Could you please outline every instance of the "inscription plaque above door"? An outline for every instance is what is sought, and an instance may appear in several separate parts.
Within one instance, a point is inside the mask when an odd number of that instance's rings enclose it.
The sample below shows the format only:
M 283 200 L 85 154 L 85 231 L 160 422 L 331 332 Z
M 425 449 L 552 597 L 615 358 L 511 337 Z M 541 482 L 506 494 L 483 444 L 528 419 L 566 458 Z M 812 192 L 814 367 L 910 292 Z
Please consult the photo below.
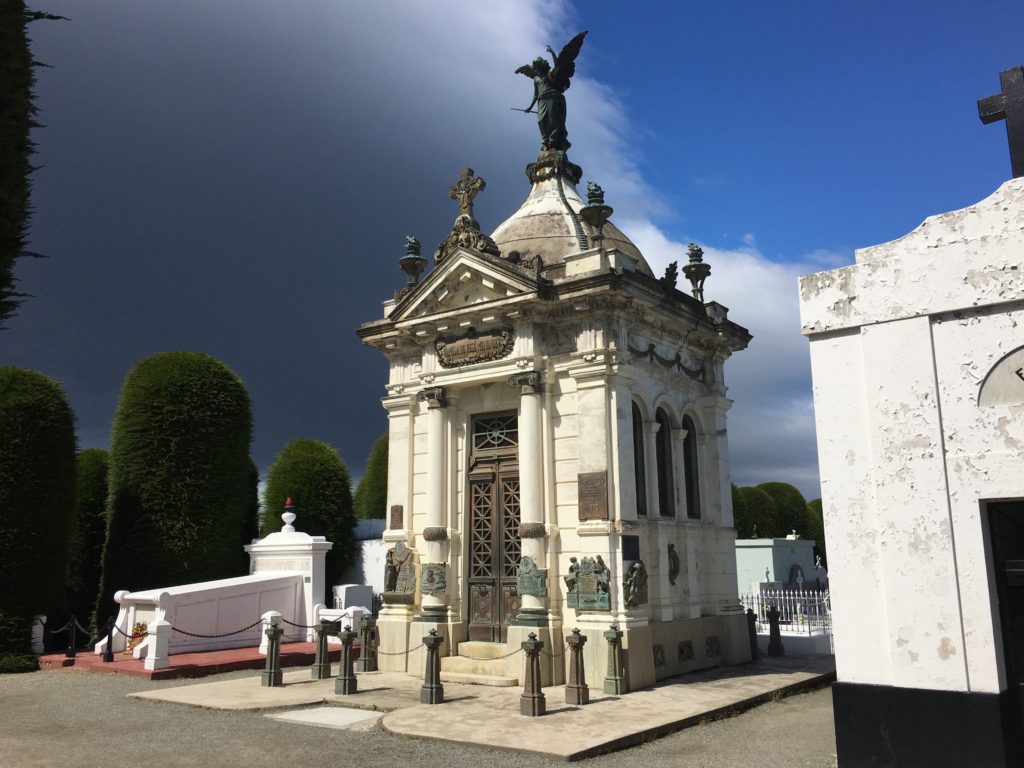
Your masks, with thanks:
M 500 359 L 506 357 L 511 353 L 514 342 L 514 333 L 512 328 L 505 327 L 491 330 L 480 331 L 470 328 L 463 336 L 438 339 L 434 344 L 441 367 L 452 368 Z

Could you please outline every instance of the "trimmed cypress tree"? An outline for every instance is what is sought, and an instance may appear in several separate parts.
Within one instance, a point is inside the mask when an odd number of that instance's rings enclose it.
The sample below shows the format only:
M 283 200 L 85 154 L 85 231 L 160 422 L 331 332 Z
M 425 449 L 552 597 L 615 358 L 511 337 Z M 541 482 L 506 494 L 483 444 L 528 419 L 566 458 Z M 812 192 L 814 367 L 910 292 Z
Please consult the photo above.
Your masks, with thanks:
M 109 518 L 96 623 L 102 624 L 111 610 L 113 592 L 122 589 L 135 590 L 210 580 L 246 573 L 245 545 L 253 503 L 249 452 L 252 426 L 250 400 L 245 385 L 226 365 L 203 353 L 171 352 L 154 355 L 138 364 L 126 377 L 115 416 L 112 436 L 107 514 Z
M 758 487 L 741 487 L 739 493 L 743 499 L 746 511 L 751 527 L 751 538 L 756 528 L 756 538 L 769 538 L 778 536 L 779 525 L 775 505 L 772 497 Z
M 0 585 L 0 660 L 0 672 L 32 671 L 38 666 L 31 652 L 31 625 L 33 614 L 44 613 L 55 621 L 63 611 L 65 563 L 75 500 L 75 440 L 73 418 L 61 385 L 40 373 L 5 366 L 0 369 Z
M 68 553 L 67 590 L 68 609 L 83 622 L 90 619 L 94 614 L 102 567 L 102 558 L 107 526 L 106 505 L 108 488 L 109 452 L 102 449 L 90 449 L 79 452 L 76 458 L 76 494 L 73 531 Z
M 757 486 L 771 497 L 775 505 L 776 513 L 777 528 L 774 535 L 781 537 L 788 535 L 794 530 L 802 536 L 808 536 L 810 532 L 810 522 L 806 500 L 798 489 L 792 485 L 780 482 L 767 482 Z
M 810 529 L 807 535 L 815 541 L 815 549 L 817 554 L 821 555 L 822 559 L 827 562 L 827 556 L 825 534 L 823 520 L 822 498 L 818 498 L 808 502 L 807 506 L 810 522 Z
M 295 529 L 313 535 L 322 535 L 334 544 L 326 556 L 326 582 L 328 590 L 335 584 L 343 571 L 356 560 L 358 547 L 353 533 L 356 523 L 349 474 L 346 466 L 333 447 L 323 442 L 310 439 L 296 439 L 289 443 L 278 455 L 269 470 L 264 495 L 264 506 L 261 527 L 263 537 L 281 529 L 281 517 L 287 497 L 292 498 L 296 516 Z
M 365 473 L 357 487 L 354 498 L 354 504 L 356 515 L 360 518 L 373 518 L 382 519 L 386 517 L 388 470 L 388 434 L 386 433 L 376 441 L 371 449 L 367 462 Z
M 746 502 L 746 498 L 735 484 L 731 484 L 731 489 L 734 523 L 734 527 L 736 531 L 737 539 L 748 539 L 753 537 L 753 525 L 754 521 L 751 515 Z

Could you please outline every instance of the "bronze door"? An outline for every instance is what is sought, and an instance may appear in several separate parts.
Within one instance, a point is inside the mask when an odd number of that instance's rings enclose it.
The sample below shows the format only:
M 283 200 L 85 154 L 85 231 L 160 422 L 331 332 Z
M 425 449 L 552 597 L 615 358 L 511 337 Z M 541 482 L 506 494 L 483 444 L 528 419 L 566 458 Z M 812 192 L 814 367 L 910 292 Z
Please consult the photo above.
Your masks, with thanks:
M 470 613 L 469 636 L 470 641 L 505 642 L 508 626 L 518 613 L 521 601 L 516 586 L 516 575 L 521 553 L 521 542 L 518 531 L 520 520 L 520 493 L 518 467 L 514 460 L 497 460 L 476 462 L 469 473 L 469 597 Z

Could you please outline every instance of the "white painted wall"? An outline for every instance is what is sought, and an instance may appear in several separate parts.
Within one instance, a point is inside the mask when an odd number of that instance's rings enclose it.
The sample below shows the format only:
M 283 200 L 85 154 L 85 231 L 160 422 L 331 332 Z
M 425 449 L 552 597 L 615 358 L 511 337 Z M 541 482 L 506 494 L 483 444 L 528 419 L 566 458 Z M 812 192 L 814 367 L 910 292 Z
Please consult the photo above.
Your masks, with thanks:
M 982 382 L 999 361 L 1024 345 L 1024 179 L 1015 179 L 975 206 L 927 219 L 918 229 L 898 240 L 856 252 L 856 265 L 804 277 L 800 282 L 803 331 L 809 336 L 826 534 L 828 538 L 837 668 L 840 681 L 945 690 L 995 692 L 1005 688 L 999 627 L 984 534 L 982 500 L 1024 497 L 1024 379 L 1015 398 L 1002 395 L 994 405 L 978 405 Z

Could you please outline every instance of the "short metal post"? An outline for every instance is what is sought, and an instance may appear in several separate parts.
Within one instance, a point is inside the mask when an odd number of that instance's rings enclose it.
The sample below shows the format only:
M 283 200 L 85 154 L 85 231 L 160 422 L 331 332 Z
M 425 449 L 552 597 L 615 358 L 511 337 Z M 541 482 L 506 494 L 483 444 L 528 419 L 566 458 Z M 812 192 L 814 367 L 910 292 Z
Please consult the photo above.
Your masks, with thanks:
M 421 704 L 440 704 L 444 701 L 443 687 L 440 681 L 440 658 L 439 649 L 445 638 L 438 634 L 436 629 L 431 629 L 423 639 L 423 643 L 426 649 L 426 662 L 424 682 L 421 688 Z
M 361 645 L 359 658 L 356 662 L 355 670 L 359 672 L 377 672 L 376 627 L 375 621 L 370 619 L 365 619 L 361 622 L 360 629 L 360 635 Z
M 585 705 L 589 703 L 589 689 L 585 679 L 585 674 L 583 654 L 583 648 L 587 641 L 587 637 L 580 634 L 579 628 L 575 628 L 566 640 L 570 649 L 570 662 L 569 679 L 565 689 L 565 700 L 567 704 L 576 705 Z
M 341 695 L 351 695 L 357 693 L 357 680 L 354 673 L 353 664 L 353 642 L 357 634 L 347 625 L 339 634 L 342 645 L 339 673 L 335 680 L 335 693 Z
M 761 656 L 759 649 L 756 627 L 756 615 L 752 608 L 747 608 L 746 615 L 748 630 L 748 634 L 752 661 L 756 661 L 760 660 Z
M 325 679 L 331 676 L 331 666 L 328 651 L 328 640 L 330 624 L 329 620 L 321 619 L 318 625 L 313 628 L 316 635 L 316 653 L 313 665 L 311 671 L 311 679 L 317 680 L 321 679 Z
M 267 649 L 266 666 L 261 678 L 261 685 L 267 687 L 275 687 L 283 685 L 280 663 L 280 640 L 284 630 L 276 623 L 272 623 L 265 631 L 267 642 Z
M 76 647 L 77 637 L 76 639 L 77 624 L 76 617 L 72 614 L 68 622 L 69 634 L 68 633 L 69 641 L 68 646 L 65 652 L 65 656 L 68 658 L 76 658 Z
M 618 695 L 628 693 L 628 686 L 624 678 L 621 655 L 621 640 L 624 633 L 618 628 L 617 624 L 612 624 L 609 630 L 603 633 L 608 642 L 608 666 L 603 688 L 605 694 Z
M 102 654 L 101 658 L 104 663 L 110 663 L 114 661 L 114 654 L 112 646 L 115 618 L 112 614 L 108 619 L 106 630 L 106 645 Z
M 543 716 L 546 712 L 546 701 L 542 686 L 539 655 L 544 643 L 538 639 L 536 633 L 530 632 L 527 640 L 521 642 L 521 646 L 525 653 L 524 691 L 521 697 L 521 714 L 527 716 Z
M 770 634 L 769 633 L 768 655 L 774 657 L 781 657 L 785 655 L 783 644 L 781 639 L 780 624 L 780 613 L 774 604 L 769 608 L 768 615 Z

